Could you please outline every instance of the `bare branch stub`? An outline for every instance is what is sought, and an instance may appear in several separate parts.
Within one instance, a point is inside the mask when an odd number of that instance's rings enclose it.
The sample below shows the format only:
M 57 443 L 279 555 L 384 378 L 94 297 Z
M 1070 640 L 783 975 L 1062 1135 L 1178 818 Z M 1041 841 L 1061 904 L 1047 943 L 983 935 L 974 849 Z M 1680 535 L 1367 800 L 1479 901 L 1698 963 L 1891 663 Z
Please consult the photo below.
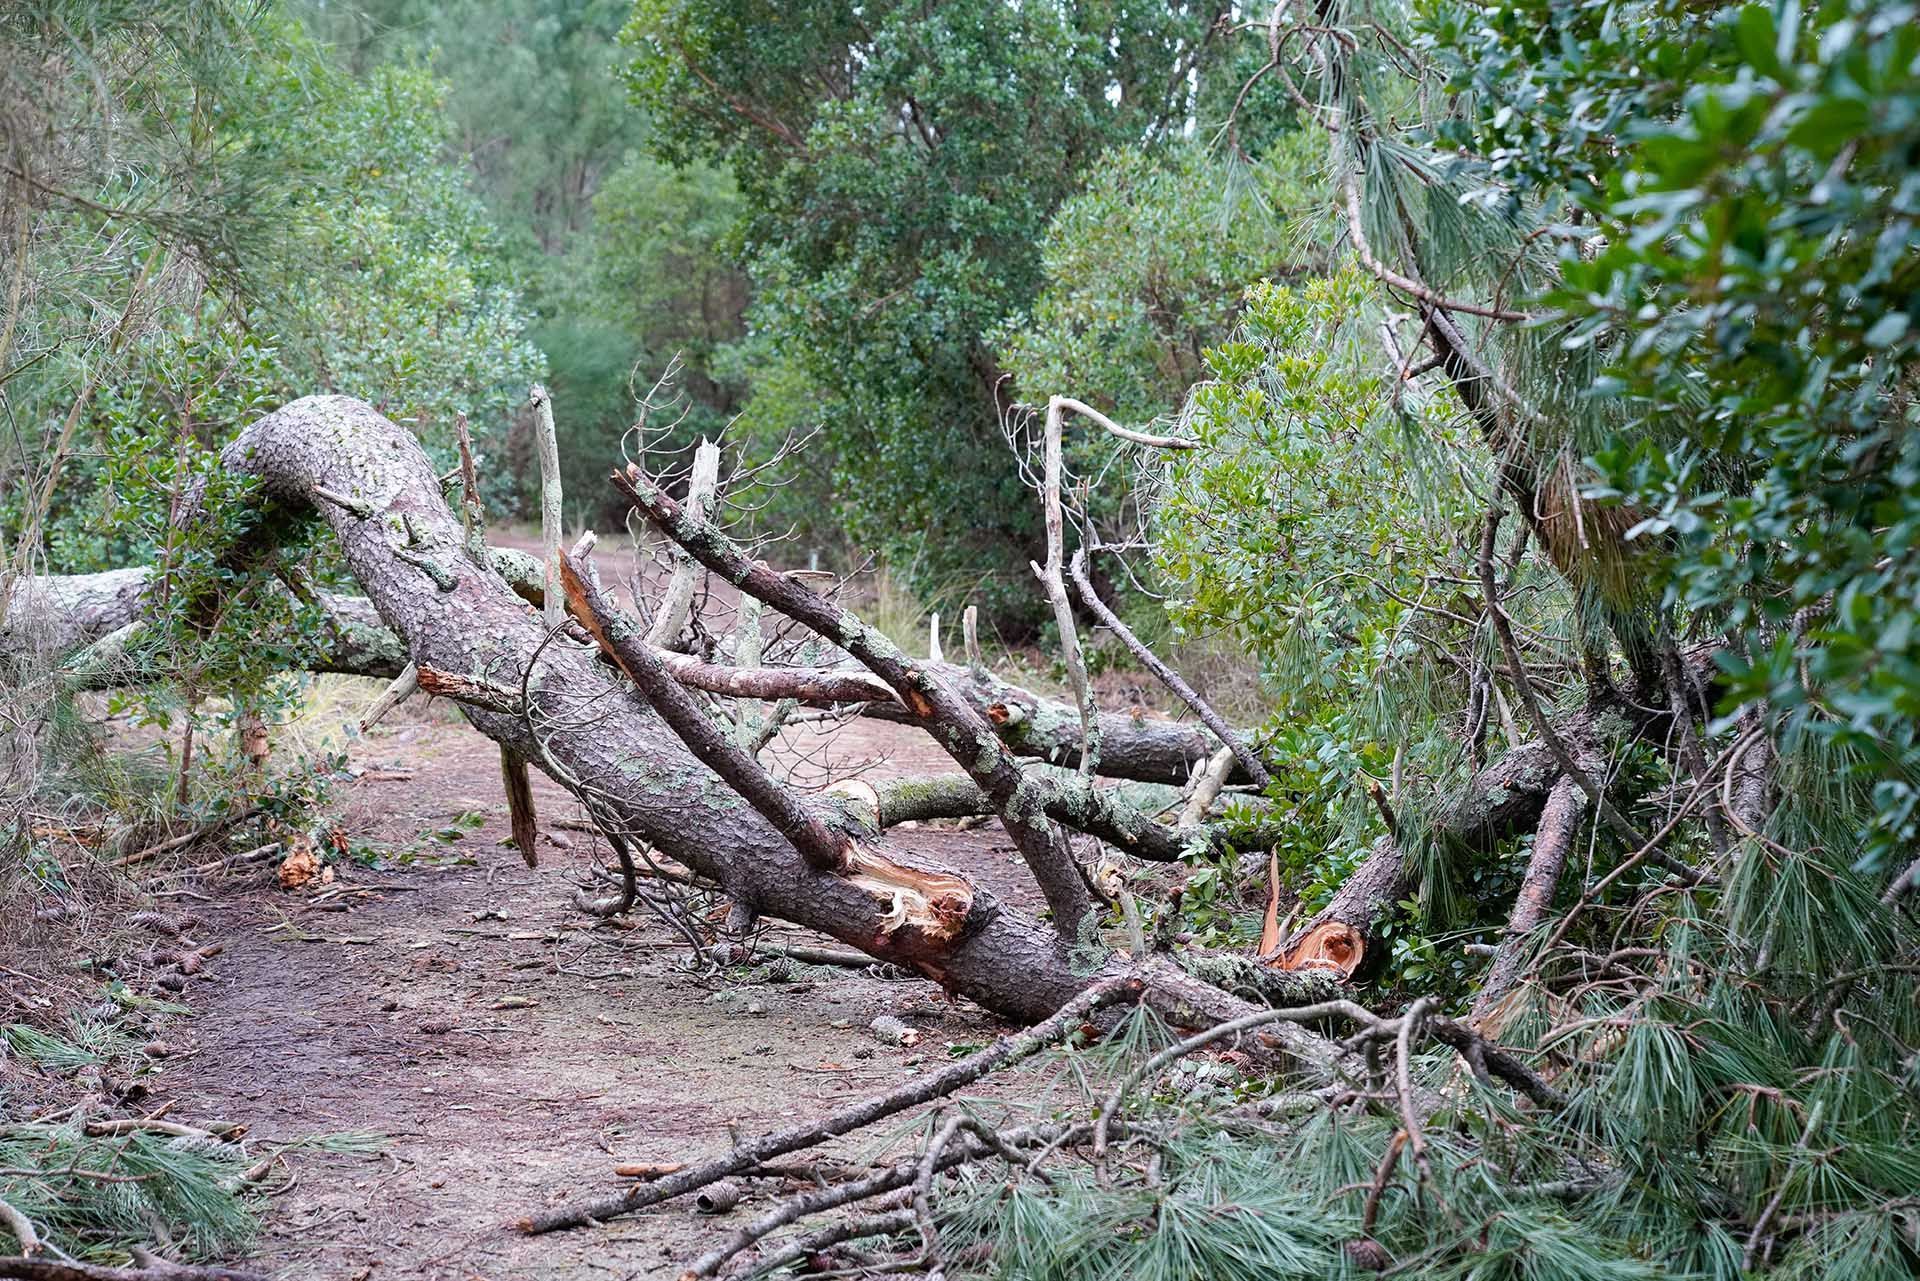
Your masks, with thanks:
M 532 868 L 538 865 L 537 847 L 538 830 L 527 761 L 511 749 L 503 746 L 499 751 L 504 791 L 507 799 L 512 837 L 527 867 Z

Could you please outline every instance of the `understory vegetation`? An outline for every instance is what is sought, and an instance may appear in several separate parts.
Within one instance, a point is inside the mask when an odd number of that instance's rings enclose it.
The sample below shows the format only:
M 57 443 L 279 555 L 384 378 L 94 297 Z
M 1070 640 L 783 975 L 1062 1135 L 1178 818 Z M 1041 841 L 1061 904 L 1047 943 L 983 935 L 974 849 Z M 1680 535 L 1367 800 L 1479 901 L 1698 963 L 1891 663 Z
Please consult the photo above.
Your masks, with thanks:
M 704 964 L 763 915 L 799 922 L 1036 1028 L 931 1072 L 889 1160 L 808 1192 L 691 1267 L 1007 1278 L 1911 1278 L 1920 1266 L 1920 8 L 1893 0 L 1330 0 L 1313 6 L 801 0 L 29 1 L 0 16 L 0 972 L 0 1243 L 118 1264 L 148 1247 L 194 1260 L 241 1259 L 286 1150 L 140 1116 L 140 1077 L 203 940 L 187 915 L 141 896 L 141 867 L 218 847 L 324 862 L 352 853 L 328 824 L 337 747 L 288 740 L 318 670 L 373 675 L 450 699 L 499 746 L 508 789 L 533 763 L 580 800 L 625 871 L 599 915 L 655 910 Z M 925 729 L 957 771 L 933 781 L 818 777 L 767 750 L 795 727 L 870 713 Z M 1026 914 L 886 843 L 896 824 L 997 817 L 1047 910 Z M 828 1135 L 795 1132 L 624 1193 L 530 1212 L 525 1231 L 598 1224 L 905 1112 L 904 1096 Z M 599 579 L 586 529 L 608 530 L 639 618 Z M 539 557 L 486 539 L 537 524 Z M 655 856 L 688 870 L 635 885 Z

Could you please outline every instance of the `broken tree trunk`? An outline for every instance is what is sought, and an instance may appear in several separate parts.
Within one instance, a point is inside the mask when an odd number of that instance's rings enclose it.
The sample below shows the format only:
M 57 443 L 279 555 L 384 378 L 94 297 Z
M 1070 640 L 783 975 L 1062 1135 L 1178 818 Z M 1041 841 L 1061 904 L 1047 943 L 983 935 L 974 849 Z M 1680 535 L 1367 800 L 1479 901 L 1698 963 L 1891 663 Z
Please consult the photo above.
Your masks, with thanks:
M 434 470 L 412 435 L 359 401 L 328 395 L 300 400 L 250 426 L 223 453 L 224 467 L 260 480 L 252 523 L 231 554 L 236 569 L 253 567 L 300 521 L 316 517 L 327 523 L 366 599 L 338 604 L 362 632 L 350 647 L 364 672 L 391 676 L 413 662 L 424 690 L 460 697 L 466 718 L 504 749 L 537 764 L 581 798 L 608 829 L 655 847 L 755 910 L 819 931 L 880 959 L 908 966 L 1002 1014 L 1025 1021 L 1043 1019 L 1089 985 L 1117 972 L 1116 964 L 1073 957 L 1069 936 L 999 904 L 989 892 L 899 851 L 832 802 L 799 798 L 824 829 L 876 856 L 817 867 L 735 789 L 722 781 L 592 648 L 550 632 L 489 556 L 468 546 L 463 525 L 442 499 Z M 7 623 L 60 633 L 69 649 L 136 621 L 143 574 L 132 572 L 21 584 L 12 595 L 27 605 Z M 1170 973 L 1154 984 L 1154 1003 L 1169 1019 L 1194 1025 L 1235 1017 L 1249 1007 L 1208 984 Z M 917 881 L 951 877 L 958 920 L 934 919 L 919 899 L 889 881 L 888 866 L 912 870 Z M 1299 1028 L 1285 1035 L 1285 1052 L 1323 1074 L 1347 1057 L 1329 1042 Z M 322 490 L 354 499 L 343 504 L 320 496 Z
M 349 568 L 382 619 L 416 666 L 519 689 L 525 675 L 529 708 L 523 717 L 466 705 L 467 719 L 501 746 L 572 783 L 601 820 L 726 887 L 731 897 L 923 973 L 1016 1018 L 1041 1018 L 1086 985 L 1056 933 L 1001 906 L 984 890 L 972 889 L 963 922 L 949 934 L 903 918 L 891 889 L 813 867 L 775 828 L 694 757 L 683 742 L 588 650 L 561 637 L 548 642 L 540 616 L 465 548 L 461 525 L 442 501 L 433 468 L 411 435 L 361 403 L 339 396 L 301 400 L 249 427 L 224 453 L 228 467 L 258 477 L 268 507 L 256 536 L 272 540 L 274 521 L 315 511 L 335 532 Z M 352 494 L 372 508 L 370 517 L 312 497 L 316 486 Z M 840 814 L 822 805 L 821 821 L 843 825 Z

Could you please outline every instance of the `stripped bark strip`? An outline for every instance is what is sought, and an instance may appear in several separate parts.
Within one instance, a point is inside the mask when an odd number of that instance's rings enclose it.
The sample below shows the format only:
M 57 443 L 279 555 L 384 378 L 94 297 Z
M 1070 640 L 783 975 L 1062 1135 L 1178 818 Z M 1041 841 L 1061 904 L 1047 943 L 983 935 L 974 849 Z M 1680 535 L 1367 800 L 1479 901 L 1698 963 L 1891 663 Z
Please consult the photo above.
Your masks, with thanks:
M 775 1158 L 836 1138 L 936 1098 L 944 1097 L 994 1071 L 1015 1064 L 1074 1034 L 1090 1014 L 1112 1005 L 1138 1002 L 1145 988 L 1144 980 L 1130 975 L 1108 979 L 1088 987 L 1049 1018 L 1024 1031 L 1003 1036 L 987 1048 L 887 1094 L 864 1101 L 824 1119 L 763 1135 L 737 1146 L 731 1153 L 662 1179 L 531 1215 L 518 1221 L 520 1231 L 533 1234 L 581 1226 L 664 1202 Z
M 613 482 L 649 521 L 723 579 L 841 646 L 888 683 L 921 724 L 984 790 L 1037 881 L 1060 933 L 1073 938 L 1092 903 L 1063 835 L 1045 815 L 1045 788 L 1025 776 L 1002 747 L 991 724 L 948 686 L 932 666 L 909 658 L 875 629 L 792 580 L 747 557 L 711 522 L 693 517 L 635 467 L 612 475 Z

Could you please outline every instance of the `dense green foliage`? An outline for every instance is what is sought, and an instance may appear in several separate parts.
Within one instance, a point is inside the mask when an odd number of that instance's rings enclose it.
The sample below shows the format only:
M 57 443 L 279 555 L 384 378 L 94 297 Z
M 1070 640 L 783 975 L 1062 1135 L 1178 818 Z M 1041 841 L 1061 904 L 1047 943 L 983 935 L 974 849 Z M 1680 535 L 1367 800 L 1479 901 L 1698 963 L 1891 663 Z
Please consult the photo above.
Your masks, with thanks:
M 737 211 L 731 183 L 713 170 L 672 171 L 644 153 L 647 125 L 616 86 L 623 53 L 615 37 L 631 13 L 627 0 L 424 3 L 419 0 L 372 0 L 346 6 L 306 3 L 293 6 L 365 77 L 387 74 L 387 67 L 428 67 L 444 82 L 441 172 L 452 162 L 469 172 L 498 236 L 492 257 L 520 283 L 531 318 L 526 337 L 545 355 L 556 411 L 568 518 L 586 524 L 617 522 L 620 505 L 604 478 L 639 410 L 638 400 L 677 358 L 687 420 L 656 447 L 680 447 L 699 435 L 717 436 L 740 406 L 743 375 L 715 373 L 726 344 L 740 336 L 746 286 L 727 249 Z M 526 502 L 538 485 L 532 448 L 518 436 L 511 451 L 495 460 L 503 501 Z
M 1626 419 L 1596 461 L 1606 481 L 1595 493 L 1629 503 L 1639 519 L 1632 536 L 1660 543 L 1669 599 L 1696 619 L 1739 638 L 1731 665 L 1735 701 L 1765 703 L 1793 740 L 1810 733 L 1832 741 L 1855 777 L 1872 780 L 1874 818 L 1864 857 L 1874 867 L 1920 837 L 1920 558 L 1920 433 L 1915 433 L 1914 366 L 1920 351 L 1920 173 L 1920 14 L 1909 4 L 1865 3 L 1725 7 L 1710 17 L 1674 4 L 1509 6 L 1496 18 L 1445 12 L 1431 38 L 1480 109 L 1449 132 L 1484 158 L 1485 173 L 1519 200 L 1542 200 L 1589 221 L 1561 254 L 1562 283 L 1547 299 L 1578 321 L 1565 340 L 1602 349 L 1610 371 L 1594 392 L 1619 401 Z M 1606 69 L 1641 60 L 1643 73 L 1623 82 Z
M 1776 1210 L 1820 1222 L 1766 1270 L 1768 1276 L 1893 1281 L 1913 1274 L 1913 1185 L 1920 1162 L 1894 1118 L 1905 1108 L 1897 1081 L 1850 1082 L 1857 1060 L 1843 1052 L 1824 1062 L 1803 1103 L 1791 1099 L 1812 1044 L 1785 1027 L 1700 1050 L 1667 1022 L 1685 1018 L 1717 1031 L 1749 1020 L 1743 997 L 1730 987 L 1702 1005 L 1657 1006 L 1625 1036 L 1605 1019 L 1569 1026 L 1556 1038 L 1559 1085 L 1573 1096 L 1563 1118 L 1550 1122 L 1461 1071 L 1450 1053 L 1416 1060 L 1411 1082 L 1447 1093 L 1423 1133 L 1429 1180 L 1389 1157 L 1405 1136 L 1399 1118 L 1328 1110 L 1307 1096 L 1236 1087 L 1218 1065 L 1200 1061 L 1166 1073 L 1123 1104 L 1123 1119 L 1138 1126 L 1104 1188 L 1086 1168 L 1056 1157 L 1039 1177 L 993 1170 L 966 1180 L 944 1207 L 946 1240 L 989 1244 L 981 1274 L 1007 1281 L 1290 1279 L 1400 1275 L 1479 1281 L 1640 1281 L 1743 1277 L 1744 1241 L 1717 1222 L 1729 1196 L 1763 1207 L 1770 1180 L 1782 1179 L 1788 1193 Z M 1060 1115 L 1087 1117 L 1103 1106 L 1112 1085 L 1172 1038 L 1152 1019 L 1141 1019 L 1105 1048 L 1061 1055 L 1045 1100 Z M 1832 1213 L 1870 1188 L 1903 1208 L 1886 1215 Z M 1769 1160 L 1767 1148 L 1795 1152 L 1783 1169 Z
M 166 52 L 172 29 L 103 31 L 85 53 L 101 76 L 129 67 L 108 84 L 142 125 L 135 138 L 101 139 L 98 151 L 47 157 L 68 172 L 10 209 L 21 232 L 8 265 L 30 305 L 18 310 L 6 393 L 17 424 L 9 467 L 42 483 L 9 489 L 7 517 L 16 536 L 24 529 L 25 501 L 45 496 L 55 552 L 63 569 L 87 569 L 151 554 L 155 542 L 122 505 L 136 497 L 108 480 L 107 467 L 151 471 L 146 455 L 172 458 L 219 444 L 270 405 L 314 390 L 359 395 L 418 425 L 423 439 L 449 458 L 454 415 L 468 414 L 482 446 L 504 444 L 510 412 L 542 369 L 540 355 L 523 338 L 527 321 L 482 209 L 443 154 L 448 134 L 439 85 L 419 69 L 384 66 L 360 81 L 344 73 L 296 27 L 272 20 L 219 29 L 243 49 L 204 72 L 176 66 L 172 74 L 199 92 L 175 99 L 145 94 L 146 55 Z M 117 194 L 175 166 L 194 166 L 209 193 L 198 215 L 223 228 L 211 249 L 199 221 L 171 207 L 148 211 Z M 97 86 L 77 69 L 33 87 L 49 113 L 84 113 Z M 244 186 L 244 209 L 225 209 L 221 173 Z M 17 40 L 58 42 L 57 32 L 21 26 Z M 75 440 L 98 446 L 67 458 Z
M 988 337 L 1043 284 L 1040 244 L 1050 216 L 1109 148 L 1156 134 L 1185 112 L 1185 73 L 1197 58 L 1213 12 L 1154 3 L 1008 6 L 992 0 L 935 6 L 771 5 L 739 0 L 645 0 L 626 32 L 638 54 L 628 75 L 635 98 L 655 123 L 654 149 L 670 160 L 713 159 L 733 173 L 744 198 L 743 251 L 757 291 L 751 323 L 781 363 L 799 369 L 820 389 L 821 448 L 832 458 L 836 512 L 858 540 L 886 545 L 924 591 L 941 594 L 975 590 L 1000 612 L 1032 616 L 1026 561 L 1034 551 L 1035 518 L 1002 439 L 1011 397 Z M 1070 389 L 1021 387 L 1016 394 L 1038 396 Z
M 1313 130 L 1286 133 L 1257 163 L 1223 161 L 1215 148 L 1192 142 L 1156 148 L 1123 147 L 1106 154 L 1087 177 L 1085 189 L 1064 203 L 1050 223 L 1042 249 L 1043 288 L 1028 310 L 995 337 L 998 357 L 1024 395 L 1071 394 L 1128 422 L 1141 423 L 1176 414 L 1204 372 L 1204 350 L 1230 337 L 1247 286 L 1262 279 L 1290 279 L 1325 269 L 1325 225 L 1315 214 L 1327 140 Z
M 159 725 L 183 714 L 180 797 L 187 798 L 186 757 L 194 732 L 241 713 L 273 716 L 297 688 L 288 678 L 317 621 L 274 581 L 233 560 L 231 547 L 246 510 L 215 452 L 249 421 L 297 395 L 323 390 L 361 396 L 415 426 L 428 449 L 450 463 L 456 416 L 468 416 L 482 451 L 504 463 L 512 415 L 543 363 L 524 335 L 529 320 L 484 209 L 445 150 L 451 135 L 440 84 L 417 65 L 381 66 L 355 78 L 291 21 L 233 7 L 154 4 L 14 10 L 0 27 L 11 69 L 4 266 L 13 301 L 0 345 L 9 432 L 0 448 L 0 536 L 8 559 L 0 583 L 48 565 L 70 572 L 150 562 L 158 575 L 150 623 L 127 660 L 168 678 L 141 687 L 139 710 Z M 511 472 L 484 468 L 497 506 L 518 501 Z M 304 550 L 297 542 L 284 548 L 281 574 L 295 575 Z

